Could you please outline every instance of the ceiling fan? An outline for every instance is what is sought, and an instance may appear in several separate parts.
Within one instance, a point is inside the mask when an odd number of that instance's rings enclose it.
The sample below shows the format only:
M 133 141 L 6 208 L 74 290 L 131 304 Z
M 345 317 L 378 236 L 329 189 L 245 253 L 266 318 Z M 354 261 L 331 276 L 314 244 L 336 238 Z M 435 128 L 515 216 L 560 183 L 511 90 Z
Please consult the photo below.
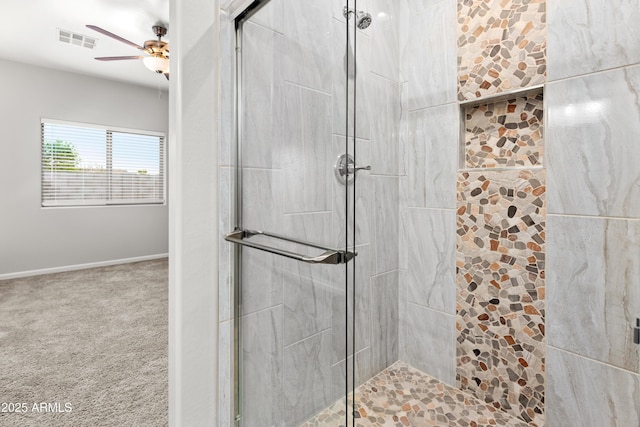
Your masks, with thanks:
M 123 60 L 142 59 L 145 66 L 152 71 L 163 74 L 169 80 L 169 44 L 160 39 L 167 34 L 167 29 L 161 25 L 154 25 L 152 29 L 158 40 L 149 40 L 145 41 L 143 47 L 137 44 L 123 38 L 106 30 L 94 25 L 86 25 L 86 27 L 140 50 L 141 50 L 149 55 L 143 56 L 125 56 L 103 57 L 96 57 L 95 60 L 106 61 Z

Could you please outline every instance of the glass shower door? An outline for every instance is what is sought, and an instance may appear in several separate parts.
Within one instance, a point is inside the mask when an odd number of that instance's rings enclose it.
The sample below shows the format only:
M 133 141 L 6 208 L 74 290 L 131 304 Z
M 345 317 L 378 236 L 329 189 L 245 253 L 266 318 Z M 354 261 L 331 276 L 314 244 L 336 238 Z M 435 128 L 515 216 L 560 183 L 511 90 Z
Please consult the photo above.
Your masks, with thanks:
M 345 130 L 354 125 L 353 112 L 354 89 L 346 82 L 353 79 L 353 43 L 348 41 L 345 11 L 334 2 L 307 0 L 256 1 L 253 8 L 237 19 L 238 143 L 236 186 L 237 202 L 237 229 L 226 238 L 235 243 L 236 270 L 237 370 L 237 421 L 241 426 L 299 426 L 329 408 L 329 418 L 314 421 L 315 425 L 346 424 L 351 415 L 346 398 L 353 385 L 353 359 L 354 291 L 353 280 L 356 263 L 354 239 L 354 184 L 346 185 L 338 181 L 355 173 L 353 164 L 343 159 L 355 159 L 353 135 Z

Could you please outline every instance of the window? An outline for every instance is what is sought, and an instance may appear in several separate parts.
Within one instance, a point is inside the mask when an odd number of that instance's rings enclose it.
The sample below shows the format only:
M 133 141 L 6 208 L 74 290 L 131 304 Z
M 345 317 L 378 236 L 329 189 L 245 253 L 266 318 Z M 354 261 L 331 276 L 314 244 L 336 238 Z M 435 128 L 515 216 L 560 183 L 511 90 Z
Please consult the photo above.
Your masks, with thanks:
M 80 206 L 134 204 L 163 204 L 165 199 L 164 160 L 164 134 L 155 132 L 120 129 L 43 119 L 41 123 L 42 163 L 42 206 Z

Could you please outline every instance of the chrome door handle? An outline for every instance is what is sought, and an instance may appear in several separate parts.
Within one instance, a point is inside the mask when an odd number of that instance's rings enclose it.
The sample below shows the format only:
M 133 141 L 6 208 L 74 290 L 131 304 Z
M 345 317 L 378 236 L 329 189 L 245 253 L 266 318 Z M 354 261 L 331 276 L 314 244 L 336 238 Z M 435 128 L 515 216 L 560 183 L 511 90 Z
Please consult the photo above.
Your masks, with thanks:
M 293 259 L 306 263 L 319 264 L 339 264 L 346 263 L 358 254 L 354 251 L 340 250 L 272 233 L 252 230 L 236 229 L 236 230 L 224 236 L 224 239 L 230 242 L 260 250 Z M 254 242 L 248 240 L 254 236 L 263 236 L 307 246 L 325 251 L 317 256 L 312 256 L 291 252 L 283 249 Z

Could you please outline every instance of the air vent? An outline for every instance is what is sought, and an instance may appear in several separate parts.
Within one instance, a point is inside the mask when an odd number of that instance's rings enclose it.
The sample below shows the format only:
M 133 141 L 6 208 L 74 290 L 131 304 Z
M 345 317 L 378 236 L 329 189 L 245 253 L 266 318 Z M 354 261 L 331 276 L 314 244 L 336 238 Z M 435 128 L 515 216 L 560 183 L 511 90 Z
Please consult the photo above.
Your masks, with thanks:
M 97 39 L 80 34 L 69 31 L 68 30 L 58 29 L 59 35 L 59 41 L 63 43 L 84 47 L 92 50 L 95 46 Z

